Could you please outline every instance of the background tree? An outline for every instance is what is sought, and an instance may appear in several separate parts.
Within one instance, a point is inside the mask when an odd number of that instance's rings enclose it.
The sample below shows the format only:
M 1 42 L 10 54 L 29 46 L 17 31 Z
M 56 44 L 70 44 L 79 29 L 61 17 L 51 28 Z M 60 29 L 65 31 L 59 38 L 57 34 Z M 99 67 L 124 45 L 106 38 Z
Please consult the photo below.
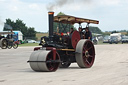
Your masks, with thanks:
M 36 37 L 36 32 L 33 27 L 29 27 L 27 31 L 27 38 L 32 39 L 36 39 L 36 38 L 35 35 Z
M 4 23 L 4 27 L 3 31 L 8 31 L 13 28 L 11 27 L 14 26 L 14 21 L 13 21 L 10 19 L 6 19 L 6 23 Z
M 126 35 L 128 36 L 128 30 Z
M 89 26 L 89 30 L 93 33 L 102 34 L 102 31 L 97 27 Z
M 115 30 L 111 32 L 111 34 L 116 33 L 117 33 L 119 32 Z
M 4 26 L 3 31 L 9 31 L 10 29 L 13 29 L 13 31 L 21 31 L 23 33 L 23 36 L 25 39 L 26 37 L 32 37 L 32 38 L 35 38 L 36 37 L 36 31 L 35 31 L 35 28 L 31 27 L 27 27 L 26 24 L 21 20 L 20 19 L 17 19 L 16 21 L 13 21 L 11 19 L 6 19 L 6 21 Z M 8 26 L 12 27 L 12 28 L 8 28 Z M 7 26 L 7 25 L 9 25 Z

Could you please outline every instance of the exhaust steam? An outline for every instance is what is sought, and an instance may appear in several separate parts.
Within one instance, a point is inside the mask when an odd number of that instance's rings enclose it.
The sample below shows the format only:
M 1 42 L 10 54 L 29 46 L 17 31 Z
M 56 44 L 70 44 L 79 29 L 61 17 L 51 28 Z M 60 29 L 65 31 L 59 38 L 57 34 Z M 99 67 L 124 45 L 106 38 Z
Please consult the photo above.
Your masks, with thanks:
M 69 5 L 75 2 L 78 3 L 80 3 L 78 2 L 88 4 L 93 0 L 55 0 L 55 2 L 51 3 L 50 2 L 47 6 L 47 10 L 49 11 L 52 11 L 56 9 L 56 8 L 60 8 L 68 4 Z

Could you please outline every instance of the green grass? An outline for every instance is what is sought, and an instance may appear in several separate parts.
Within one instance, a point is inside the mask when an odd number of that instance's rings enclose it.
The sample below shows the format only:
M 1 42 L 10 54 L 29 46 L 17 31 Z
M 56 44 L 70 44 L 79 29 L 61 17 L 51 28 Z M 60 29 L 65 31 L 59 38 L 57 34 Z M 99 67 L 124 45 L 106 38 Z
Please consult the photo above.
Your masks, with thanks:
M 99 41 L 98 44 L 110 44 L 108 43 L 103 43 L 103 41 Z
M 48 33 L 36 33 L 37 40 L 40 40 L 42 38 L 40 37 L 47 36 L 48 36 Z
M 39 46 L 39 44 L 37 43 L 27 43 L 23 44 L 18 45 L 20 46 Z

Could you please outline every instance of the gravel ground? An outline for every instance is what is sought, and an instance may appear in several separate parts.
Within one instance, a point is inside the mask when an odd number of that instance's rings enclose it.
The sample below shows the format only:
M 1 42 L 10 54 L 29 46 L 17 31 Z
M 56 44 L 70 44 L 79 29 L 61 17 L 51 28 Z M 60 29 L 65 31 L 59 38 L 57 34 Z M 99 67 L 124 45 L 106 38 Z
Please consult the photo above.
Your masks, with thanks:
M 0 49 L 0 85 L 128 85 L 128 44 L 112 44 L 110 45 L 95 45 L 96 55 L 95 63 L 94 64 L 92 68 L 87 69 L 83 69 L 79 68 L 77 64 L 75 63 L 72 64 L 69 68 L 65 69 L 59 69 L 55 72 L 35 72 L 32 70 L 27 62 L 32 52 L 34 47 L 20 47 L 17 49 Z

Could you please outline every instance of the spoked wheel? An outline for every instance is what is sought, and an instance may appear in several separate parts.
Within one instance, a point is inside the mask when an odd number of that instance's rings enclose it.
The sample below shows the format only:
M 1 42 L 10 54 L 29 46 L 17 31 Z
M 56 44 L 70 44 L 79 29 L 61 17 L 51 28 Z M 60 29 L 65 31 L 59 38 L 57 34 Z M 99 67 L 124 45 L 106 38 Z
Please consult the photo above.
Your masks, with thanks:
M 18 44 L 14 42 L 13 43 L 13 47 L 15 50 L 18 46 Z
M 88 68 L 92 67 L 93 64 L 95 59 L 95 49 L 93 43 L 89 40 L 88 40 L 82 39 L 84 40 L 80 40 L 77 45 L 76 50 L 76 55 L 75 55 L 77 63 L 79 66 L 79 67 L 84 68 Z
M 60 63 L 60 66 L 58 67 L 63 68 L 68 68 L 69 67 L 71 63 L 69 62 L 64 62 Z
M 12 48 L 12 42 L 8 42 L 8 47 L 7 45 L 8 49 L 10 49 Z
M 6 39 L 2 39 L 1 42 L 1 47 L 2 49 L 6 49 L 7 47 L 7 40 Z
M 39 51 L 35 51 L 31 54 L 30 58 L 29 62 L 30 60 L 30 67 L 35 71 L 45 71 L 52 72 L 57 70 L 59 66 L 60 62 L 60 58 L 57 52 L 54 54 L 52 51 L 38 50 Z

